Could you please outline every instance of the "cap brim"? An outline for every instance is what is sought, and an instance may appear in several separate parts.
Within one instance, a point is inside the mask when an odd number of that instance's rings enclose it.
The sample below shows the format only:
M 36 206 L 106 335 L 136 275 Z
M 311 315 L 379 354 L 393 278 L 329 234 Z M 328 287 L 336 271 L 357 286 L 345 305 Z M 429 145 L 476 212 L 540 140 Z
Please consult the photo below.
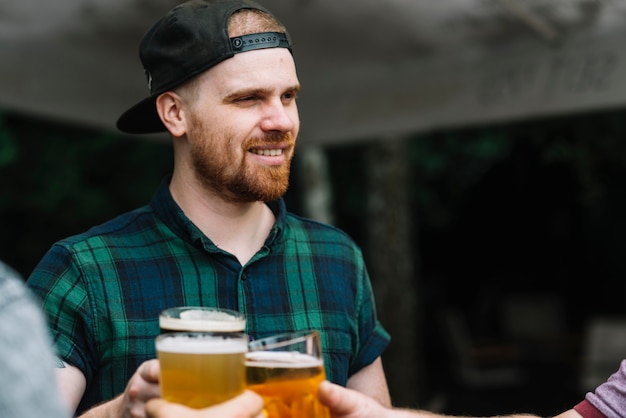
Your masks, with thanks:
M 156 94 L 143 100 L 132 107 L 125 112 L 118 118 L 116 126 L 122 132 L 133 134 L 143 134 L 165 132 L 166 130 L 156 110 Z

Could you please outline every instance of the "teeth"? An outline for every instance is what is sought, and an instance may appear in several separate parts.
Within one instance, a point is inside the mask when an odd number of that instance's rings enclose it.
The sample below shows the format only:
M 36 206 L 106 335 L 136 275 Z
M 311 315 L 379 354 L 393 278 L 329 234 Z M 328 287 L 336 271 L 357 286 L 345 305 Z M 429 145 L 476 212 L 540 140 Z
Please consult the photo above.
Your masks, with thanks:
M 283 151 L 282 149 L 267 149 L 263 150 L 259 149 L 254 149 L 250 151 L 252 152 L 259 155 L 268 156 L 275 156 L 282 155 Z

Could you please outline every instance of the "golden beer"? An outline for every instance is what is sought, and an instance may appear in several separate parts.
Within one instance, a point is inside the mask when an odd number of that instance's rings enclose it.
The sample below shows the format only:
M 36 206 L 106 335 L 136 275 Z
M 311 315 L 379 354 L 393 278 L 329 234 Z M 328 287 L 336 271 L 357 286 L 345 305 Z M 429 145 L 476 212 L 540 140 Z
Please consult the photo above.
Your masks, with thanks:
M 274 349 L 263 349 L 263 342 L 256 347 L 252 347 L 246 355 L 246 377 L 248 388 L 254 391 L 263 397 L 265 410 L 267 418 L 329 418 L 330 414 L 327 408 L 319 402 L 317 396 L 318 386 L 325 378 L 325 371 L 319 347 L 319 334 L 315 333 L 313 344 L 300 344 L 296 347 L 288 347 L 288 342 L 278 343 L 279 347 Z M 259 343 L 255 341 L 250 344 Z
M 160 313 L 159 318 L 160 333 L 183 331 L 198 332 L 243 332 L 245 329 L 245 315 L 237 311 L 211 307 L 205 307 L 185 306 L 166 309 Z
M 175 333 L 163 334 L 157 337 L 156 344 L 157 355 L 160 365 L 160 381 L 162 397 L 169 401 L 183 404 L 193 408 L 201 408 L 213 405 L 229 399 L 241 393 L 246 386 L 245 354 L 247 350 L 247 336 L 243 333 L 218 334 L 210 333 L 182 333 Z

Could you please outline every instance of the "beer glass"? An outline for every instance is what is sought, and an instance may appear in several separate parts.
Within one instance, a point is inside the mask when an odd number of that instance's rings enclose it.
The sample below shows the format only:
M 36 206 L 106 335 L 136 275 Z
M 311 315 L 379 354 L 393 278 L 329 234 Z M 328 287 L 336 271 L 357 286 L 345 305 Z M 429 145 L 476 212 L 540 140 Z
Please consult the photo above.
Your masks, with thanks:
M 201 332 L 244 332 L 246 323 L 244 314 L 237 311 L 232 310 L 209 307 L 184 306 L 166 309 L 160 313 L 159 319 L 160 333 L 182 331 Z
M 245 354 L 247 350 L 248 337 L 245 333 L 176 332 L 175 332 L 158 335 L 155 340 L 157 355 L 160 365 L 160 376 L 161 394 L 164 399 L 194 408 L 201 408 L 213 405 L 229 399 L 241 393 L 246 387 Z
M 330 414 L 327 408 L 318 401 L 317 394 L 319 383 L 325 379 L 325 373 L 319 332 L 312 330 L 277 335 L 253 341 L 248 344 L 248 352 L 246 356 L 246 376 L 248 387 L 263 397 L 266 416 L 270 418 L 329 418 Z

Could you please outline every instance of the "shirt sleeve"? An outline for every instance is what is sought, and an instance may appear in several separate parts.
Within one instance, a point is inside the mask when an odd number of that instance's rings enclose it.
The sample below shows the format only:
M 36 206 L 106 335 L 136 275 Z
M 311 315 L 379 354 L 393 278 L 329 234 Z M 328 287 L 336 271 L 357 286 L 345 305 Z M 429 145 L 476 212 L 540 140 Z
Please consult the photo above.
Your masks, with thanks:
M 587 403 L 600 413 L 600 415 L 586 415 L 576 409 L 582 415 L 586 418 L 604 417 L 609 418 L 619 418 L 623 417 L 624 405 L 626 402 L 626 360 L 622 360 L 619 370 L 609 377 L 607 381 L 599 386 L 592 392 L 587 393 L 585 397 L 586 403 L 582 402 L 581 410 L 586 413 L 593 413 L 593 411 L 589 412 L 589 409 L 584 409 Z
M 93 374 L 94 359 L 89 355 L 95 351 L 91 349 L 88 341 L 93 341 L 89 302 L 86 289 L 79 270 L 72 257 L 72 253 L 66 247 L 56 244 L 44 256 L 27 280 L 27 284 L 42 301 L 43 310 L 47 315 L 51 333 L 59 357 L 68 363 L 79 368 L 83 373 L 89 382 Z
M 584 418 L 608 418 L 599 411 L 590 403 L 585 399 L 575 406 L 573 409 L 577 412 Z
M 359 306 L 357 311 L 360 323 L 359 326 L 359 340 L 360 342 L 357 353 L 350 365 L 349 374 L 351 376 L 363 368 L 369 365 L 381 356 L 390 343 L 391 337 L 379 321 L 376 312 L 375 299 L 369 275 L 363 263 L 361 267 L 360 284 L 359 288 L 361 293 L 358 296 Z

